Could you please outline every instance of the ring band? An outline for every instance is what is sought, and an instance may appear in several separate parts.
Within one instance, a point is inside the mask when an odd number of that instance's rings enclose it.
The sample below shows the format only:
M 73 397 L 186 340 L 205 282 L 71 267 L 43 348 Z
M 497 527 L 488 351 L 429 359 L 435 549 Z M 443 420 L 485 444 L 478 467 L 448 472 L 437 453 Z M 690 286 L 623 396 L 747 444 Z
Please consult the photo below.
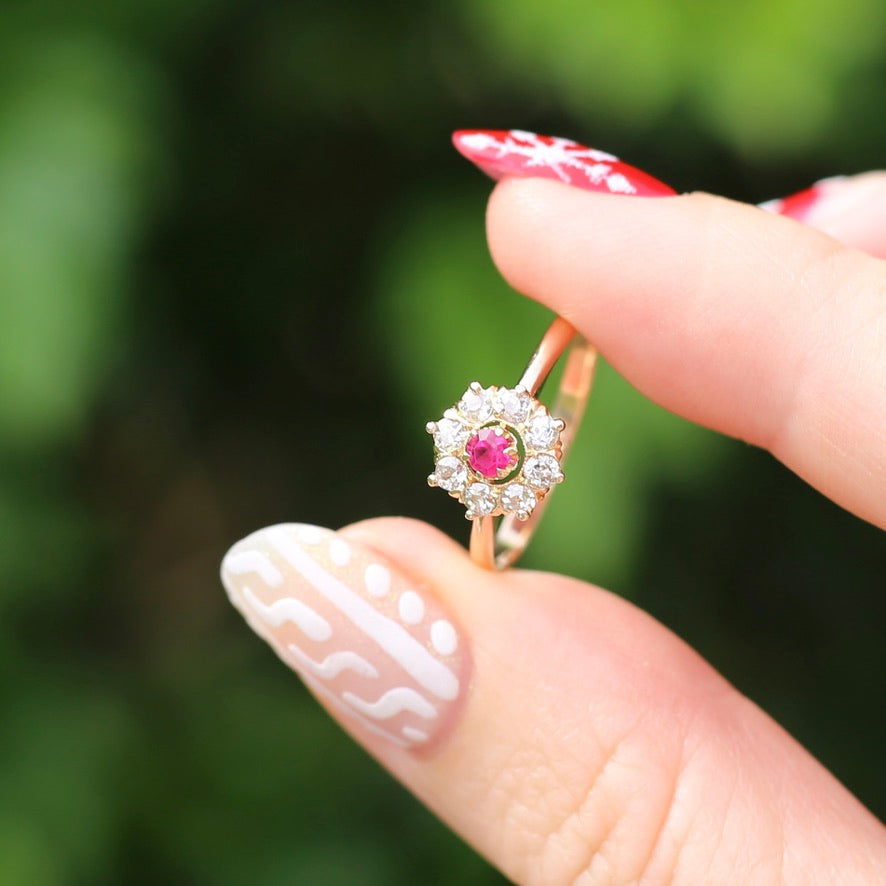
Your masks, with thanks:
M 470 554 L 475 563 L 488 569 L 503 569 L 513 564 L 526 548 L 546 506 L 550 491 L 563 480 L 561 465 L 578 429 L 590 391 L 596 360 L 596 351 L 567 321 L 558 317 L 549 327 L 515 388 L 484 387 L 474 381 L 455 406 L 445 411 L 442 419 L 427 424 L 427 431 L 434 436 L 436 469 L 428 478 L 429 485 L 441 487 L 464 504 L 472 524 Z M 550 411 L 534 397 L 568 347 L 569 351 L 554 404 Z

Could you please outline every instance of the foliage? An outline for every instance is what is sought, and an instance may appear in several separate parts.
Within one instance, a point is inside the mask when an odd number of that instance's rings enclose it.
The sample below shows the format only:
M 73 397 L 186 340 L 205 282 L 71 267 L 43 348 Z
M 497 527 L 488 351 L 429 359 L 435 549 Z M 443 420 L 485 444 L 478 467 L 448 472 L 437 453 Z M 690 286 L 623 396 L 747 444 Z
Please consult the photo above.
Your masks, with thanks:
M 819 176 L 882 164 L 885 8 L 875 0 L 743 0 L 739 3 L 655 2 L 403 4 L 392 2 L 59 3 L 10 5 L 0 38 L 0 513 L 0 883 L 27 886 L 101 882 L 288 883 L 498 882 L 495 875 L 342 736 L 229 609 L 217 583 L 217 563 L 229 543 L 259 525 L 290 518 L 334 525 L 378 513 L 404 511 L 464 534 L 457 507 L 423 487 L 430 454 L 422 426 L 473 376 L 487 382 L 516 372 L 546 321 L 544 311 L 506 290 L 484 250 L 482 212 L 487 183 L 450 150 L 447 133 L 458 126 L 516 126 L 572 136 L 623 156 L 683 188 L 703 187 L 754 202 L 801 186 Z M 764 455 L 668 416 L 603 367 L 580 448 L 529 560 L 614 587 L 663 619 L 790 728 L 878 813 L 886 812 L 886 782 L 878 755 L 884 739 L 883 536 L 826 503 Z M 347 477 L 322 471 L 308 419 L 321 421 Z

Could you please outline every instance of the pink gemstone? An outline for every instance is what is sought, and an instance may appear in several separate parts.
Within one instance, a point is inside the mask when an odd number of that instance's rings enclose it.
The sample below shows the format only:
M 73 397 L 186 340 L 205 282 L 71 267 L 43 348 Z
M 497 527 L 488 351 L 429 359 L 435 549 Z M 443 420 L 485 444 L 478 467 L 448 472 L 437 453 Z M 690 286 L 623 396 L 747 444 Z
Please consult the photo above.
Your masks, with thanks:
M 508 448 L 514 446 L 514 441 L 511 435 L 498 428 L 482 428 L 466 443 L 466 450 L 471 468 L 476 472 L 488 478 L 498 478 L 501 470 L 513 467 L 517 461 L 516 454 L 505 452 Z

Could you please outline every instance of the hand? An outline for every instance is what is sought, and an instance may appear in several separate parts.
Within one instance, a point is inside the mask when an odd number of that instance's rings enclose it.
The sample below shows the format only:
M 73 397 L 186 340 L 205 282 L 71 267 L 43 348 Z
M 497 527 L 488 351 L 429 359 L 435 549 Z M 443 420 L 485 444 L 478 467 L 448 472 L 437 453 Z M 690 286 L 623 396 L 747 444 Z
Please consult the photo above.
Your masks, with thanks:
M 464 549 L 427 525 L 403 519 L 378 519 L 334 532 L 296 525 L 265 529 L 236 544 L 223 563 L 223 578 L 233 603 L 351 733 L 415 794 L 508 876 L 522 883 L 882 883 L 886 866 L 886 833 L 880 823 L 786 733 L 668 630 L 619 597 L 569 578 L 514 569 L 496 574 L 474 567 Z M 677 414 L 763 447 L 839 504 L 881 527 L 886 527 L 886 264 L 863 252 L 886 256 L 886 175 L 833 182 L 802 224 L 703 193 L 663 199 L 633 199 L 586 192 L 552 181 L 508 179 L 496 188 L 489 206 L 488 235 L 495 262 L 514 287 L 567 318 L 642 392 Z

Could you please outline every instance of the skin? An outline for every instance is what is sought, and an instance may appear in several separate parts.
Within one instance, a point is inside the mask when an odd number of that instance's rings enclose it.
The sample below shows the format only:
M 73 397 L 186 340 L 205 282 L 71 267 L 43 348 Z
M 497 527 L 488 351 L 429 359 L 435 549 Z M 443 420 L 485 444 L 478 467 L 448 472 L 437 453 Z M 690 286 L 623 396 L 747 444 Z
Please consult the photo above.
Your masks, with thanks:
M 874 884 L 886 877 L 886 832 L 881 824 L 790 736 L 667 629 L 627 602 L 600 589 L 565 577 L 513 569 L 497 575 L 474 567 L 463 549 L 427 525 L 400 519 L 378 519 L 346 528 L 342 535 L 370 546 L 435 593 L 457 617 L 474 660 L 471 692 L 444 740 L 425 754 L 406 752 L 358 731 L 353 734 L 405 785 L 509 877 L 520 883 Z M 514 288 L 568 318 L 641 392 L 682 416 L 764 448 L 840 505 L 880 527 L 886 527 L 886 263 L 874 256 L 886 256 L 886 175 L 844 179 L 830 215 L 825 198 L 802 223 L 705 194 L 648 200 L 607 196 L 540 180 L 507 180 L 496 186 L 488 210 L 488 241 L 497 267 Z

